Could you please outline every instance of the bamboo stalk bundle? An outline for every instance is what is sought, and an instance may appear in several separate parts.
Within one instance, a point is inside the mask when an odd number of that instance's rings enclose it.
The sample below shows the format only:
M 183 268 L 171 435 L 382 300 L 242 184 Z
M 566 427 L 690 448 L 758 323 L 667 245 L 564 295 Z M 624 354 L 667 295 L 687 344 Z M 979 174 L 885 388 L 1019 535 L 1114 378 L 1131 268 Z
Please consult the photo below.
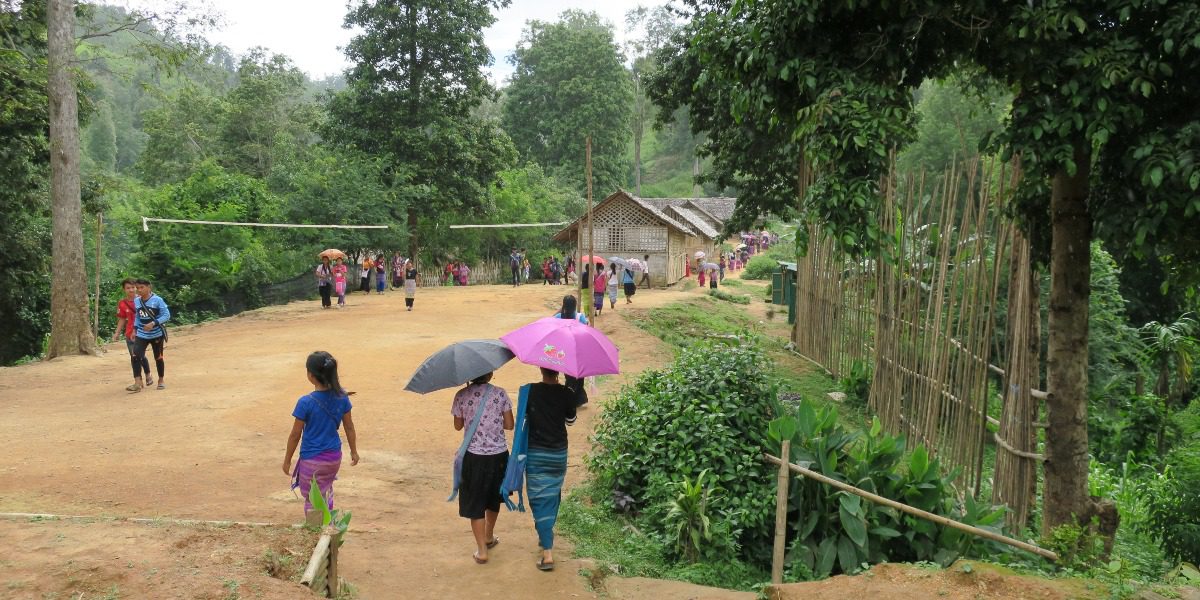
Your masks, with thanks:
M 869 257 L 854 258 L 837 251 L 835 241 L 817 225 L 809 227 L 810 250 L 797 264 L 796 322 L 793 337 L 798 352 L 841 378 L 857 361 L 871 366 L 870 407 L 888 430 L 928 446 L 945 464 L 961 468 L 960 482 L 979 492 L 984 445 L 987 439 L 989 376 L 991 357 L 1001 348 L 993 342 L 1001 277 L 1017 278 L 1008 256 L 1028 274 L 1028 252 L 1021 253 L 1011 224 L 1000 211 L 1017 173 L 1001 165 L 974 160 L 957 165 L 936 178 L 919 174 L 902 180 L 893 172 L 881 181 L 878 223 L 882 236 L 891 240 L 890 246 Z M 1036 362 L 1023 336 L 1021 348 L 1008 345 L 1006 359 L 1025 379 Z M 1009 418 L 1016 437 L 1032 432 L 1037 411 L 1020 404 Z M 1024 437 L 1010 441 L 1021 451 L 1036 452 Z M 1026 378 L 1019 387 L 1028 398 L 1035 382 Z M 1022 477 L 1012 484 L 1027 491 L 1029 481 Z M 1010 488 L 1003 495 L 1007 502 L 1015 492 Z

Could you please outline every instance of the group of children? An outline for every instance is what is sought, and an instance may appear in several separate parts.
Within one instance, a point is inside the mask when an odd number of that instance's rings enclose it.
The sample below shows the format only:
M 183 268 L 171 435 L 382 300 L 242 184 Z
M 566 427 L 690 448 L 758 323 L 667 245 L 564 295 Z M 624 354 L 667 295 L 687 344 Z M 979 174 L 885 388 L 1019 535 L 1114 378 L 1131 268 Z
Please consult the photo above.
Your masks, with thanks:
M 348 268 L 341 257 L 332 260 L 323 255 L 321 264 L 316 267 L 315 274 L 323 308 L 331 308 L 331 295 L 337 295 L 337 308 L 345 307 L 345 297 L 348 291 Z M 411 311 L 414 305 L 418 276 L 418 272 L 412 260 L 403 258 L 397 251 L 391 260 L 392 289 L 404 287 L 406 295 L 406 310 Z M 372 274 L 374 277 L 376 294 L 382 294 L 387 286 L 386 277 L 388 266 L 383 254 L 379 254 L 374 261 L 367 254 L 362 261 L 360 291 L 369 294 L 371 290 Z
M 168 339 L 165 324 L 172 317 L 169 308 L 165 301 L 154 293 L 151 282 L 146 279 L 127 279 L 122 282 L 124 298 L 118 302 L 117 325 L 111 341 L 117 341 L 123 334 L 130 358 L 134 382 L 125 389 L 133 394 L 155 384 L 146 355 L 147 348 L 152 349 L 158 378 L 157 389 L 165 389 L 165 345 Z

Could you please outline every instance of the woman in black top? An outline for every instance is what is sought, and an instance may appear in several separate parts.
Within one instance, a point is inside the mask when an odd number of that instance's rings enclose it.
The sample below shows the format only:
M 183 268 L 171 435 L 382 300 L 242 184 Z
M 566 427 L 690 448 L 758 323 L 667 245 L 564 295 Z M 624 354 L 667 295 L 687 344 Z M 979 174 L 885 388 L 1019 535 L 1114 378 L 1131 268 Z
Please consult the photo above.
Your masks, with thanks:
M 558 372 L 541 367 L 542 382 L 532 384 L 528 394 L 525 418 L 528 430 L 526 483 L 530 506 L 543 555 L 537 564 L 539 570 L 548 571 L 553 569 L 553 529 L 557 518 L 567 463 L 567 435 L 566 426 L 576 421 L 575 393 L 558 382 Z

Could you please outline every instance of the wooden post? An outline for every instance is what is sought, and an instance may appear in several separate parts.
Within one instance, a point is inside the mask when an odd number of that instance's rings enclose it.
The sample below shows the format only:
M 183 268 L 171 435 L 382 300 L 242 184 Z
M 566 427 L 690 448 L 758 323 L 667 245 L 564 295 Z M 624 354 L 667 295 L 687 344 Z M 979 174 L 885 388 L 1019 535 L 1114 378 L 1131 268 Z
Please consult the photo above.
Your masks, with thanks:
M 1058 558 L 1056 553 L 1022 541 L 966 524 L 938 515 L 880 496 L 826 476 L 795 464 L 791 464 L 776 457 L 764 454 L 763 459 L 771 464 L 784 465 L 792 471 L 809 478 L 880 504 L 893 508 L 902 512 L 981 537 L 1002 543 L 1027 551 L 1057 562 Z
M 338 549 L 342 540 L 342 533 L 332 537 L 329 549 L 329 555 L 327 571 L 328 593 L 328 598 L 337 598 L 340 586 L 337 563 L 338 559 Z
M 786 544 L 787 514 L 788 505 L 790 472 L 786 461 L 781 461 L 777 479 L 777 488 L 775 534 L 772 561 L 771 578 L 773 584 L 781 584 L 783 580 L 783 573 Z M 790 457 L 790 440 L 782 440 L 781 456 Z
M 593 212 L 592 166 L 591 153 L 591 139 L 590 135 L 586 137 L 586 170 L 587 192 L 587 202 L 588 208 L 587 212 L 588 232 L 588 260 L 592 266 L 589 271 L 594 279 L 595 275 L 596 265 L 594 259 L 594 235 Z M 593 303 L 589 299 L 586 303 L 589 322 L 595 320 Z M 593 287 L 592 293 L 598 292 Z
M 103 221 L 102 213 L 97 212 L 96 244 L 95 271 L 95 297 L 94 299 L 95 311 L 93 323 L 93 337 L 99 338 L 98 332 L 100 316 L 101 257 Z

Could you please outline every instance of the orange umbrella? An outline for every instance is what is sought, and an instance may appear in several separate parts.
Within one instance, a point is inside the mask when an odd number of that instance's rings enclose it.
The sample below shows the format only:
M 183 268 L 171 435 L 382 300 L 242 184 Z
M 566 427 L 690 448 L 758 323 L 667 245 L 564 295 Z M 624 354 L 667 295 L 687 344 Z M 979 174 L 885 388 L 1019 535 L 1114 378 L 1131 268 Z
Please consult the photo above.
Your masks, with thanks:
M 345 253 L 337 249 L 331 249 L 333 248 L 325 250 L 319 254 L 319 258 L 329 258 L 330 260 L 334 260 L 338 258 L 346 259 Z
M 606 261 L 602 257 L 598 256 L 593 256 L 585 255 L 581 258 L 581 262 L 591 262 L 597 264 L 603 265 Z

